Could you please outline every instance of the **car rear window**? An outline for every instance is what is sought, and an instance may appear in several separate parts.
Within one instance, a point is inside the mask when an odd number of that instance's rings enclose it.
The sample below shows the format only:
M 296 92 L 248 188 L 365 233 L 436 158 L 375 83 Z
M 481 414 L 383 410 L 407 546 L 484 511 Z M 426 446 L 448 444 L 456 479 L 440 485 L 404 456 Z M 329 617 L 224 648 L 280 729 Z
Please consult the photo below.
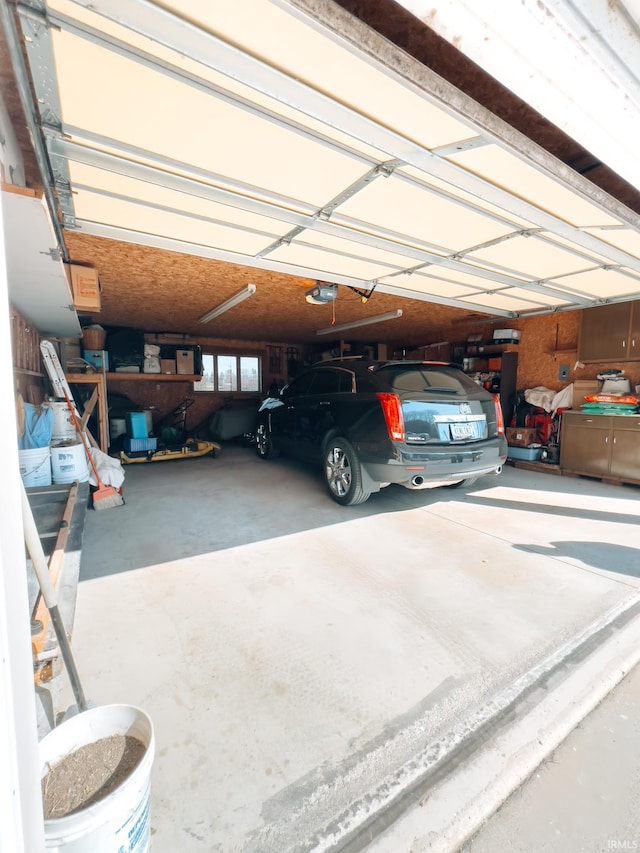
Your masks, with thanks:
M 401 365 L 393 365 L 382 369 L 381 373 L 383 373 L 391 389 L 397 392 L 414 392 L 419 393 L 430 392 L 464 396 L 478 392 L 479 386 L 459 369 L 443 365 L 431 366 L 414 365 L 405 367 Z

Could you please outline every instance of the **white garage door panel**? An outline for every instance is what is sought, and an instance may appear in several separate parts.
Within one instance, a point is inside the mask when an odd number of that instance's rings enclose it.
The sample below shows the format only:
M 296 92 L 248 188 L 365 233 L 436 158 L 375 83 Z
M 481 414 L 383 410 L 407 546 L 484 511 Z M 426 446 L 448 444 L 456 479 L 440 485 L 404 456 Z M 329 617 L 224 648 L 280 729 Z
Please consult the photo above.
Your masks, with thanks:
M 530 298 L 528 293 L 519 296 L 508 292 L 495 292 L 487 294 L 467 297 L 459 300 L 468 305 L 491 313 L 495 310 L 498 309 L 508 312 L 517 312 L 538 309 L 538 305 Z
M 616 220 L 601 209 L 545 175 L 538 169 L 525 163 L 519 158 L 509 154 L 497 146 L 488 146 L 483 148 L 451 155 L 448 159 L 514 194 L 576 227 L 600 226 L 615 224 Z
M 75 205 L 79 220 L 102 224 L 117 222 L 120 228 L 205 246 L 217 247 L 222 250 L 252 255 L 260 251 L 265 245 L 265 236 L 258 235 L 229 226 L 216 224 L 209 221 L 204 222 L 185 215 L 174 214 L 139 203 L 125 202 L 95 193 L 80 190 L 77 194 Z
M 327 251 L 297 242 L 293 242 L 289 245 L 285 244 L 276 249 L 269 254 L 270 259 L 304 269 L 315 269 L 321 272 L 326 276 L 330 276 L 335 262 L 336 252 Z M 388 267 L 344 254 L 339 256 L 342 275 L 365 281 L 371 280 L 387 274 L 392 271 Z
M 200 198 L 193 194 L 181 193 L 156 184 L 147 183 L 82 164 L 71 163 L 69 170 L 75 187 L 92 188 L 103 193 L 119 196 L 124 200 L 135 200 L 152 207 L 160 207 L 187 215 L 213 221 L 225 221 L 240 228 L 252 230 L 274 239 L 286 233 L 289 227 L 287 223 L 261 216 L 248 211 Z
M 226 0 L 212 4 L 200 1 L 195 3 L 166 3 L 179 17 L 187 14 L 204 28 L 235 44 L 240 44 L 248 52 L 332 97 L 339 93 L 341 102 L 431 149 L 470 136 L 468 125 L 440 106 L 435 106 L 422 93 L 390 76 L 382 65 L 376 65 L 363 53 L 358 55 L 346 52 L 342 40 L 333 38 L 327 32 L 310 26 L 307 20 L 296 16 L 294 9 L 285 9 L 263 0 Z
M 340 213 L 363 222 L 376 223 L 389 230 L 404 234 L 431 246 L 448 250 L 453 253 L 504 235 L 510 232 L 510 228 L 489 218 L 391 176 L 387 179 L 377 181 L 340 206 Z
M 627 228 L 614 227 L 612 228 L 606 228 L 584 229 L 588 232 L 591 233 L 599 239 L 628 253 L 635 256 L 640 256 L 640 233 Z
M 319 232 L 305 231 L 304 236 L 304 242 L 309 245 L 313 245 L 336 252 L 366 257 L 368 260 L 377 262 L 382 265 L 405 269 L 407 260 L 406 255 L 381 250 L 370 245 L 365 245 L 355 240 L 349 240 L 332 237 Z
M 71 191 L 62 198 L 65 227 L 91 227 L 111 236 L 155 245 L 159 237 L 201 248 L 202 254 L 333 281 L 373 287 L 466 308 L 470 305 L 499 316 L 579 307 L 608 299 L 626 300 L 640 294 L 639 279 L 622 275 L 625 270 L 640 272 L 640 231 L 637 217 L 329 0 L 218 0 L 180 0 L 160 5 L 136 0 L 54 0 L 46 5 L 53 27 L 33 28 L 21 12 L 31 72 L 47 128 L 44 134 L 59 183 L 69 180 Z M 63 117 L 58 132 L 51 117 Z M 615 269 L 586 271 L 606 265 Z
M 534 233 L 529 236 L 517 236 L 493 246 L 471 252 L 467 257 L 473 260 L 499 266 L 515 275 L 530 276 L 536 279 L 542 279 L 555 275 L 576 272 L 594 264 L 592 259 L 585 260 L 585 255 L 566 251 L 538 238 Z
M 604 299 L 615 299 L 621 297 L 634 295 L 640 292 L 640 278 L 626 275 L 611 269 L 601 269 L 601 268 L 568 276 L 551 283 L 560 289 L 567 287 L 588 295 L 597 296 Z
M 126 140 L 130 145 L 204 169 L 209 169 L 240 181 L 292 198 L 305 199 L 318 208 L 364 173 L 361 162 L 301 135 L 274 124 L 195 89 L 80 39 L 63 34 L 54 35 L 59 80 L 63 97 L 63 122 L 78 127 L 90 127 L 94 133 L 117 140 Z

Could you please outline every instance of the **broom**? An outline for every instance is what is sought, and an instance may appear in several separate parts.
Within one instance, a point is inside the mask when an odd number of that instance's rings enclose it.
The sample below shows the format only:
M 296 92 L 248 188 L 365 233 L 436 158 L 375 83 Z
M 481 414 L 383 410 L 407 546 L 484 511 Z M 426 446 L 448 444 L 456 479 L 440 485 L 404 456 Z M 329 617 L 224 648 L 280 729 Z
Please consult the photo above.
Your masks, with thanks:
M 97 488 L 93 493 L 92 497 L 94 510 L 99 510 L 124 505 L 124 499 L 113 486 L 105 485 L 100 478 L 90 448 L 87 443 L 82 427 L 78 419 L 73 405 L 65 389 L 62 388 L 70 413 L 70 418 L 76 429 L 83 444 L 88 461 L 91 467 L 97 484 Z

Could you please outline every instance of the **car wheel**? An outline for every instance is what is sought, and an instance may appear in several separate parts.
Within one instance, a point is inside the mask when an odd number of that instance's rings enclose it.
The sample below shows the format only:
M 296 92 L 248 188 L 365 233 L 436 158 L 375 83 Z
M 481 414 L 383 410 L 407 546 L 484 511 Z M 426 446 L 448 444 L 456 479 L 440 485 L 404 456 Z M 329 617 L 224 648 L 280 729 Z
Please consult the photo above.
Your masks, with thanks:
M 456 483 L 446 485 L 447 488 L 464 488 L 469 487 L 476 483 L 478 477 L 471 477 L 462 480 Z
M 255 445 L 258 456 L 264 459 L 274 458 L 278 454 L 273 445 L 272 439 L 266 423 L 260 423 L 257 428 L 255 436 Z
M 331 497 L 338 503 L 345 506 L 355 505 L 363 503 L 369 498 L 370 492 L 364 491 L 361 468 L 356 452 L 348 441 L 342 438 L 335 438 L 329 442 L 325 451 L 324 464 L 324 475 Z

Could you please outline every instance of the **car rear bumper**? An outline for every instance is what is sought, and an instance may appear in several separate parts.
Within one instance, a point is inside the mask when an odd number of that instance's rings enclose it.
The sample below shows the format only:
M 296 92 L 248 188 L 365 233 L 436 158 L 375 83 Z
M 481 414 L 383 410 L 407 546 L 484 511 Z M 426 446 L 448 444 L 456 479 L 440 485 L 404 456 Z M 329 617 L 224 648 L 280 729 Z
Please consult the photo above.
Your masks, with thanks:
M 397 458 L 385 463 L 380 463 L 361 459 L 362 466 L 372 481 L 382 484 L 392 483 L 415 489 L 455 483 L 468 478 L 499 473 L 506 459 L 507 443 L 497 441 L 491 444 L 462 449 L 453 447 L 418 453 L 400 451 Z

